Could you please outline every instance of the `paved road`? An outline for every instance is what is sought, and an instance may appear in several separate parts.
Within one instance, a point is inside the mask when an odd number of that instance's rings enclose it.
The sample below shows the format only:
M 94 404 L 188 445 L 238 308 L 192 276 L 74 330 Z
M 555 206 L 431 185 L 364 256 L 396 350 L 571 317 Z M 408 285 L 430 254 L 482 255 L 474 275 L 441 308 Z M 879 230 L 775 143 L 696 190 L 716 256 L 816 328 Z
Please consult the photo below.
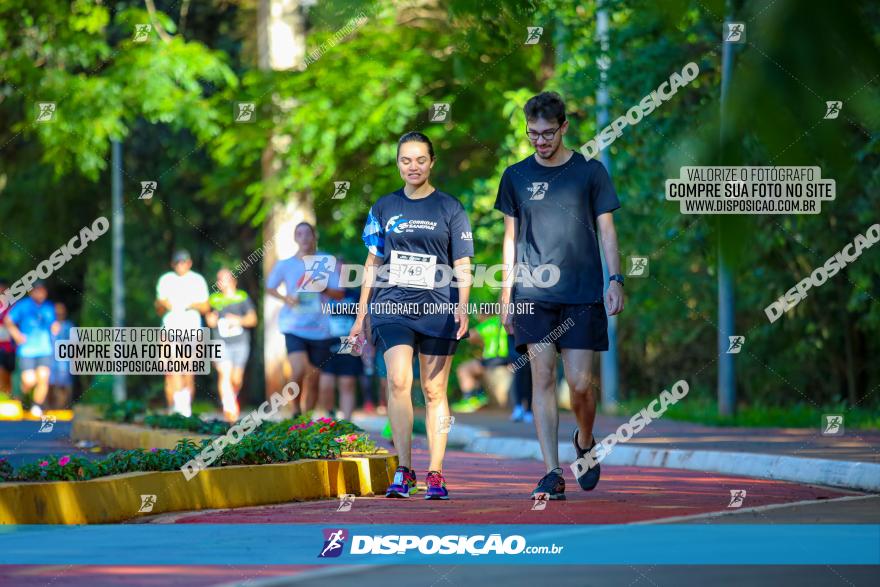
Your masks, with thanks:
M 495 456 L 449 451 L 445 462 L 444 471 L 452 499 L 448 502 L 426 501 L 422 498 L 406 500 L 389 500 L 382 497 L 357 499 L 351 511 L 336 513 L 337 501 L 308 502 L 188 514 L 168 514 L 155 517 L 154 522 L 195 523 L 321 523 L 330 519 L 339 524 L 399 522 L 441 524 L 467 523 L 530 524 L 592 524 L 627 523 L 726 510 L 730 500 L 730 490 L 746 490 L 746 507 L 839 497 L 856 493 L 775 481 L 669 469 L 624 467 L 604 467 L 602 480 L 594 492 L 581 492 L 569 470 L 565 472 L 568 498 L 565 502 L 550 502 L 544 510 L 533 511 L 530 493 L 544 472 L 542 463 L 530 460 L 499 459 Z M 427 466 L 427 452 L 423 447 L 414 450 L 414 465 L 422 486 Z M 416 446 L 423 446 L 424 439 L 418 439 Z
M 550 503 L 545 510 L 532 510 L 528 495 L 544 469 L 539 462 L 449 451 L 445 469 L 453 499 L 448 502 L 427 502 L 421 499 L 389 500 L 379 497 L 357 499 L 351 512 L 336 512 L 337 500 L 284 504 L 224 511 L 186 512 L 158 516 L 143 522 L 170 524 L 253 523 L 361 523 L 490 524 L 596 524 L 644 522 L 754 523 L 880 523 L 880 497 L 837 500 L 855 493 L 783 482 L 680 470 L 626 467 L 604 467 L 602 482 L 594 492 L 581 492 L 567 470 L 569 500 Z M 624 586 L 779 585 L 856 586 L 876 584 L 880 571 L 876 568 L 844 567 L 756 567 L 594 566 L 586 567 L 512 566 L 456 567 L 452 566 L 359 568 L 227 566 L 52 566 L 51 552 L 46 552 L 47 566 L 0 566 L 0 584 L 29 586 L 182 585 L 195 587 L 225 585 L 356 585 L 365 587 L 414 582 L 436 587 L 474 583 L 480 585 L 619 585 Z M 38 435 L 27 427 L 16 430 L 28 440 L 16 449 L 17 456 L 71 450 L 63 435 L 68 424 L 57 423 L 56 435 Z M 423 438 L 415 441 L 414 464 L 422 480 L 428 462 Z M 728 509 L 730 489 L 747 490 L 743 510 Z M 1 427 L 0 444 L 7 451 L 14 429 Z M 175 544 L 162 544 L 155 547 L 173 549 Z M 108 562 L 113 560 L 113 551 L 107 551 Z
M 91 459 L 102 457 L 104 453 L 95 453 L 85 449 L 76 448 L 69 438 L 72 423 L 61 421 L 54 423 L 51 431 L 39 432 L 42 423 L 35 421 L 22 421 L 18 422 L 2 421 L 0 425 L 0 457 L 5 457 L 15 467 L 34 462 L 44 457 L 52 455 L 63 456 L 79 456 Z

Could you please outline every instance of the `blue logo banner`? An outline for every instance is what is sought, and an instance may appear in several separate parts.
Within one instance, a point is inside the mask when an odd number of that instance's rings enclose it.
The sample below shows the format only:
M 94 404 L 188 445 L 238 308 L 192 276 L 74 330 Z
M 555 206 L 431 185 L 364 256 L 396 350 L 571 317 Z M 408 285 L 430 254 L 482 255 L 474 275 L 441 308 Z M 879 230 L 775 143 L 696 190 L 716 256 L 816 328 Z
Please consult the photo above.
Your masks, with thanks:
M 676 565 L 880 565 L 880 525 L 782 525 L 671 524 L 667 525 L 408 525 L 207 524 L 136 524 L 128 525 L 56 526 L 42 525 L 0 526 L 0 564 L 47 564 L 47 553 L 51 553 L 51 564 L 91 565 L 114 564 L 141 565 L 266 565 L 381 564 Z

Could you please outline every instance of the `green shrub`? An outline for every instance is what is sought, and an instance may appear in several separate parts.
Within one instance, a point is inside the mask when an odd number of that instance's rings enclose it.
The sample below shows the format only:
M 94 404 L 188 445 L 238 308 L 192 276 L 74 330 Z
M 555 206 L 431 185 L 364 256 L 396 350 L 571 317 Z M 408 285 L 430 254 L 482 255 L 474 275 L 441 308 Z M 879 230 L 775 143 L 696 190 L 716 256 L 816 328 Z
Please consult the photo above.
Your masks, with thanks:
M 265 423 L 250 434 L 242 437 L 237 444 L 226 444 L 222 453 L 210 466 L 252 465 L 289 462 L 301 459 L 335 459 L 343 452 L 374 453 L 378 451 L 375 444 L 362 429 L 350 422 L 322 418 L 312 422 L 303 415 L 295 419 L 274 423 Z M 132 472 L 149 471 L 177 471 L 212 443 L 214 439 L 204 439 L 198 444 L 190 439 L 181 439 L 173 450 L 153 448 L 115 451 L 94 462 L 78 456 L 51 457 L 21 466 L 16 472 L 4 459 L 0 459 L 0 481 L 74 481 Z M 171 416 L 162 416 L 164 423 L 179 422 Z M 188 422 L 191 419 L 176 416 Z

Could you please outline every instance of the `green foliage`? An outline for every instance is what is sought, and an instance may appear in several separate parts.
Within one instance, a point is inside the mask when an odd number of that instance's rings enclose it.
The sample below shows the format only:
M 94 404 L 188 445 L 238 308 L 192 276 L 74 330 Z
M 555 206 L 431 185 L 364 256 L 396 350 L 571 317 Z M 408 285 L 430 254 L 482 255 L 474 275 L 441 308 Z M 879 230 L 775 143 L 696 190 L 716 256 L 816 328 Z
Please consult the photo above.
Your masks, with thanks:
M 344 452 L 370 454 L 378 452 L 376 445 L 363 430 L 350 422 L 325 418 L 313 421 L 300 417 L 275 423 L 266 423 L 234 444 L 230 443 L 225 446 L 221 455 L 210 466 L 252 465 L 289 462 L 301 459 L 334 459 Z M 86 480 L 104 476 L 143 471 L 175 471 L 194 458 L 214 441 L 206 439 L 197 444 L 190 439 L 182 439 L 173 450 L 152 448 L 114 451 L 102 459 L 93 461 L 80 457 L 52 457 L 22 466 L 15 472 L 5 459 L 0 459 L 0 481 L 31 481 Z M 212 430 L 223 435 L 227 430 L 217 431 L 222 422 L 217 422 Z M 169 424 L 171 419 L 154 421 Z M 178 420 L 184 426 L 192 424 Z
M 857 429 L 874 430 L 880 429 L 880 417 L 874 409 L 852 408 L 842 402 L 819 406 L 798 402 L 783 404 L 770 404 L 760 400 L 749 403 L 742 402 L 734 416 L 719 416 L 717 401 L 706 393 L 699 395 L 689 395 L 686 399 L 671 406 L 664 414 L 664 419 L 698 423 L 715 426 L 726 426 L 768 428 L 818 428 L 823 422 L 822 417 L 826 414 L 845 414 L 845 425 L 847 429 Z M 655 398 L 645 396 L 630 399 L 620 404 L 615 414 L 628 417 L 642 409 Z
M 203 420 L 197 416 L 184 416 L 180 414 L 151 414 L 144 417 L 144 424 L 149 427 L 166 429 L 185 430 L 199 434 L 214 435 L 225 434 L 229 428 L 229 424 L 220 420 L 215 420 L 209 421 Z
M 571 125 L 565 142 L 575 150 L 599 131 L 596 119 L 602 45 L 596 35 L 596 3 L 556 0 L 539 2 L 445 0 L 414 10 L 405 3 L 325 0 L 308 9 L 307 55 L 325 44 L 326 52 L 303 70 L 276 72 L 256 68 L 256 4 L 244 1 L 191 3 L 187 27 L 182 27 L 178 2 L 158 1 L 156 18 L 172 39 L 133 43 L 133 25 L 151 21 L 139 4 L 11 0 L 0 5 L 0 191 L 0 252 L 6 276 L 21 276 L 100 214 L 109 216 L 109 139 L 123 139 L 126 253 L 127 320 L 130 325 L 155 325 L 154 286 L 173 248 L 188 247 L 208 281 L 220 263 L 237 263 L 262 243 L 262 224 L 275 204 L 301 200 L 315 209 L 323 249 L 356 263 L 366 255 L 359 237 L 368 209 L 378 197 L 402 185 L 395 164 L 396 137 L 408 130 L 424 130 L 436 143 L 433 183 L 463 201 L 472 222 L 479 264 L 500 262 L 502 221 L 493 204 L 502 169 L 530 154 L 521 108 L 528 97 L 545 88 L 559 91 L 567 101 Z M 880 100 L 871 76 L 878 68 L 877 8 L 866 3 L 828 7 L 789 0 L 738 3 L 734 19 L 748 22 L 747 43 L 735 52 L 723 141 L 720 129 L 720 24 L 726 15 L 724 2 L 605 0 L 610 20 L 607 80 L 612 121 L 691 60 L 700 66 L 700 76 L 609 146 L 612 176 L 623 206 L 616 216 L 621 255 L 649 255 L 651 278 L 626 281 L 626 309 L 618 321 L 620 368 L 623 391 L 636 396 L 683 378 L 710 389 L 715 385 L 718 246 L 723 246 L 736 284 L 736 330 L 747 338 L 736 360 L 740 399 L 747 405 L 877 405 L 880 310 L 876 250 L 871 250 L 773 325 L 767 322 L 762 309 L 876 220 L 880 144 L 871 131 Z M 663 183 L 685 165 L 817 165 L 837 183 L 837 198 L 815 216 L 686 217 L 663 198 Z M 110 238 L 107 234 L 53 275 L 50 294 L 68 302 L 79 326 L 110 324 Z M 257 122 L 236 125 L 232 115 L 235 102 L 256 102 Z M 262 273 L 257 266 L 245 273 L 239 285 L 259 301 Z M 57 121 L 35 124 L 36 101 L 57 102 Z M 427 110 L 435 102 L 451 103 L 451 122 L 430 123 Z M 824 99 L 845 99 L 841 119 L 823 121 Z M 370 18 L 342 40 L 333 36 L 363 9 Z M 140 180 L 160 181 L 153 200 L 137 200 Z M 540 44 L 524 46 L 525 26 L 544 26 Z M 331 201 L 334 180 L 352 182 L 347 198 Z M 473 301 L 495 301 L 498 292 L 487 287 L 471 293 Z M 264 167 L 273 151 L 278 173 L 264 178 Z M 139 390 L 157 386 L 155 379 L 131 378 Z M 792 38 L 827 39 L 828 43 L 792 43 Z M 465 345 L 454 361 L 469 359 Z
M 138 399 L 130 399 L 120 403 L 114 403 L 104 406 L 103 419 L 108 421 L 130 423 L 135 421 L 140 415 L 144 413 L 145 407 L 143 402 Z

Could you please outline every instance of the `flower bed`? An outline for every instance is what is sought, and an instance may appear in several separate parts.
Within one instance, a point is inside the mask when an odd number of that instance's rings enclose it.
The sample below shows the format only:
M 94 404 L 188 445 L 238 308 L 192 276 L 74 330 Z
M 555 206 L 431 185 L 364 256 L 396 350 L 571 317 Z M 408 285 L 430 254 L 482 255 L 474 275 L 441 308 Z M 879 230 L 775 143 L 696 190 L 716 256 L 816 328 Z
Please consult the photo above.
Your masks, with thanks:
M 301 416 L 297 418 L 275 423 L 265 423 L 250 434 L 245 436 L 236 444 L 227 444 L 218 459 L 212 463 L 211 468 L 234 465 L 252 465 L 290 462 L 302 459 L 336 459 L 343 453 L 374 454 L 378 452 L 375 444 L 362 429 L 348 421 L 323 418 L 313 421 Z M 93 461 L 77 456 L 50 457 L 26 464 L 15 470 L 4 459 L 0 459 L 0 481 L 80 481 L 124 473 L 152 471 L 177 471 L 210 444 L 210 439 L 197 444 L 189 439 L 181 439 L 174 449 L 139 449 L 114 451 L 102 459 Z M 143 423 L 163 428 L 179 423 L 183 416 L 148 416 Z M 207 424 L 214 435 L 222 435 L 228 430 L 229 424 L 215 422 Z

